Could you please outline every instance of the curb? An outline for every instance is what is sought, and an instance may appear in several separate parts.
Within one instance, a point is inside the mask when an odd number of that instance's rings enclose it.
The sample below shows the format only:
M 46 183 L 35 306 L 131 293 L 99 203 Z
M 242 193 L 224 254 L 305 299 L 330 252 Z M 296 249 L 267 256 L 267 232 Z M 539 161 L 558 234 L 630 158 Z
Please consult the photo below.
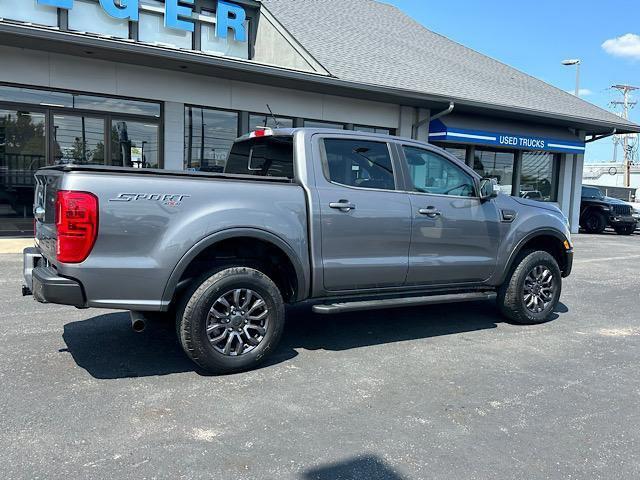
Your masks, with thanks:
M 34 246 L 34 238 L 0 238 L 0 254 L 21 254 L 24 248 L 30 247 Z

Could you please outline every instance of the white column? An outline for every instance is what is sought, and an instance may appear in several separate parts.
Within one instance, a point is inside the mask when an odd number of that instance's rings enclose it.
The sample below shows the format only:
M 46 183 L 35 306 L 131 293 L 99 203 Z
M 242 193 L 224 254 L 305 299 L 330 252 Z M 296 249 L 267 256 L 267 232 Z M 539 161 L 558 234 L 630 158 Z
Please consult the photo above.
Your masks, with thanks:
M 573 155 L 571 178 L 571 192 L 570 213 L 569 217 L 571 233 L 579 233 L 579 222 L 581 198 L 582 180 L 584 165 L 584 154 L 580 154 L 578 155 Z M 586 136 L 585 132 L 579 130 L 578 135 L 581 141 L 585 140 Z
M 569 217 L 572 233 L 578 233 L 579 229 L 579 221 L 581 197 L 582 178 L 584 163 L 584 155 L 580 154 L 581 155 L 574 155 L 572 178 L 572 195 L 570 211 L 571 215 Z
M 171 170 L 184 170 L 184 137 L 185 133 L 184 114 L 184 104 L 176 102 L 165 102 L 164 107 L 164 168 Z
M 415 121 L 415 109 L 411 107 L 401 106 L 400 111 L 399 122 L 397 135 L 401 137 L 407 138 L 411 138 L 412 132 L 412 127 Z
M 418 130 L 416 139 L 423 142 L 429 142 L 429 121 L 425 122 Z M 429 109 L 418 108 L 417 122 L 421 122 L 425 119 L 429 119 L 431 113 Z
M 572 176 L 574 159 L 574 155 L 570 154 L 561 154 L 560 157 L 558 181 L 558 205 L 567 218 L 571 217 L 572 185 Z

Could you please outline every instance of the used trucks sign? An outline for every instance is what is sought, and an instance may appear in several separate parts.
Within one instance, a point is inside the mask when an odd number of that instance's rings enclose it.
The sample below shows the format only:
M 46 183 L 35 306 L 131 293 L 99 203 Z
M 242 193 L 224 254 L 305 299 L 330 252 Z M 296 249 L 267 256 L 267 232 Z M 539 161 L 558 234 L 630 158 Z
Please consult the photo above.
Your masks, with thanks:
M 229 30 L 233 30 L 235 42 L 247 42 L 246 19 L 246 11 L 240 6 L 223 0 L 219 0 L 216 13 L 216 34 L 218 38 L 227 39 Z M 194 32 L 194 24 L 191 20 L 193 13 L 193 5 L 196 0 L 165 0 L 164 23 L 165 27 L 185 31 Z M 99 0 L 100 4 L 106 13 L 114 18 L 129 21 L 139 21 L 139 0 Z M 74 0 L 37 0 L 38 4 L 51 6 L 69 10 L 73 9 Z

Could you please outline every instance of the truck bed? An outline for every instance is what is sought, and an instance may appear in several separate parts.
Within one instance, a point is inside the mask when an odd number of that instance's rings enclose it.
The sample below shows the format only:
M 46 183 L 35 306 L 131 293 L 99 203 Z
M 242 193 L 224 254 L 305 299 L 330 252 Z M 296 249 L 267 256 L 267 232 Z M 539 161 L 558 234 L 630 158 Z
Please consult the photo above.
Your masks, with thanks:
M 253 181 L 262 183 L 266 182 L 289 183 L 294 183 L 291 179 L 284 177 L 266 177 L 247 175 L 230 174 L 211 172 L 191 171 L 177 170 L 155 169 L 142 169 L 127 167 L 96 165 L 85 165 L 69 164 L 44 167 L 39 170 L 42 171 L 80 172 L 114 174 L 138 175 L 149 176 L 192 178 L 207 179 L 205 178 Z

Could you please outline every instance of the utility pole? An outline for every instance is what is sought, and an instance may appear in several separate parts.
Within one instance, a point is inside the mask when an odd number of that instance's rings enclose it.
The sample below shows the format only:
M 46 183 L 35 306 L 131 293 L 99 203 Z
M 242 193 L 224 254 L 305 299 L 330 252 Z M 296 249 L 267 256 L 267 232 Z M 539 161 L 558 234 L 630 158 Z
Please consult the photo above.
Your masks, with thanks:
M 619 91 L 623 96 L 623 101 L 612 101 L 611 103 L 614 107 L 621 106 L 622 108 L 622 118 L 629 120 L 629 110 L 637 105 L 637 101 L 630 101 L 631 93 L 632 92 L 640 89 L 640 87 L 618 84 L 620 85 L 613 85 L 612 88 Z M 631 179 L 631 168 L 633 159 L 632 146 L 630 149 L 629 140 L 629 134 L 622 135 L 622 140 L 624 159 L 624 187 L 630 187 Z

